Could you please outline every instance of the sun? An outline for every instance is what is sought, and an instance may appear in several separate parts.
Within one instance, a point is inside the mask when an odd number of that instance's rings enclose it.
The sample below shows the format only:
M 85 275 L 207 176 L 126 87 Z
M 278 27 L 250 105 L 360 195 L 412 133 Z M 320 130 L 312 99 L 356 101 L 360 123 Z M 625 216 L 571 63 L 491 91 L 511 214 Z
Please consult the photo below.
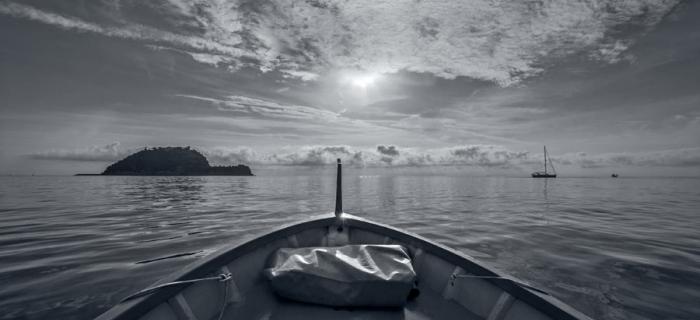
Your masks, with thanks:
M 352 85 L 358 87 L 365 89 L 375 83 L 378 77 L 378 74 L 366 74 L 362 75 L 358 75 L 352 76 L 350 80 Z
M 344 71 L 340 78 L 342 83 L 346 85 L 360 89 L 367 89 L 375 85 L 382 76 L 378 73 L 367 72 L 349 71 Z

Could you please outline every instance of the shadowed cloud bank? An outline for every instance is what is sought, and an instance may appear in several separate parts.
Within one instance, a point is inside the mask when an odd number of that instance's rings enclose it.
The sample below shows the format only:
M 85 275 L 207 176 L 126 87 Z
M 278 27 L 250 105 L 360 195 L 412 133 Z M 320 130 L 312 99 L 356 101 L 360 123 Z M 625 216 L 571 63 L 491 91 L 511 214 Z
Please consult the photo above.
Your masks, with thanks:
M 398 167 L 443 166 L 464 166 L 498 168 L 520 168 L 527 169 L 539 166 L 542 162 L 542 155 L 510 150 L 502 146 L 494 145 L 469 145 L 429 149 L 408 148 L 391 145 L 379 145 L 374 148 L 365 148 L 342 145 L 334 146 L 313 146 L 283 147 L 271 152 L 258 152 L 249 147 L 228 148 L 224 147 L 204 148 L 197 148 L 211 163 L 221 165 L 236 163 L 255 165 L 308 166 L 333 165 L 338 157 L 347 165 L 359 167 L 371 167 L 394 166 Z M 639 153 L 612 153 L 592 155 L 582 152 L 551 156 L 551 160 L 558 166 L 574 166 L 586 169 L 612 167 L 700 167 L 700 148 L 679 149 Z M 95 161 L 112 161 L 119 160 L 135 150 L 143 148 L 120 149 L 120 144 L 116 142 L 102 147 L 93 147 L 71 150 L 52 150 L 29 155 L 31 159 L 46 160 Z

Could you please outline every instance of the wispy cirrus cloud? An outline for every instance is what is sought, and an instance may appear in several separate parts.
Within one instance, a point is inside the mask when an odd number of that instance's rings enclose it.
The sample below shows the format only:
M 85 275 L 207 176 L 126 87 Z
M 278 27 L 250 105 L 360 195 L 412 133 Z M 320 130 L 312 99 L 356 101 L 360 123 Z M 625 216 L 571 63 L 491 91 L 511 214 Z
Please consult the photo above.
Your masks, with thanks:
M 174 47 L 189 54 L 197 61 L 236 69 L 241 66 L 254 66 L 263 71 L 277 70 L 290 77 L 311 81 L 329 70 L 356 69 L 382 73 L 405 71 L 428 73 L 445 78 L 466 77 L 494 82 L 507 86 L 541 73 L 552 61 L 573 55 L 582 54 L 606 63 L 616 63 L 625 59 L 627 49 L 634 43 L 635 35 L 656 25 L 681 0 L 606 0 L 588 1 L 568 0 L 544 2 L 475 0 L 466 2 L 373 0 L 347 1 L 245 1 L 241 0 L 193 1 L 170 0 L 156 3 L 124 3 L 101 10 L 114 16 L 113 21 L 93 21 L 77 12 L 65 13 L 55 12 L 9 1 L 0 3 L 0 13 L 53 25 L 66 29 L 157 43 Z M 156 21 L 145 21 L 131 14 L 137 9 L 159 17 Z M 619 30 L 640 30 L 632 33 Z
M 242 115 L 264 118 L 286 119 L 329 120 L 336 119 L 339 115 L 331 111 L 306 106 L 287 104 L 269 100 L 235 95 L 229 96 L 225 99 L 221 99 L 191 95 L 182 95 L 175 95 L 178 97 L 208 102 L 221 111 L 232 112 Z
M 108 31 L 97 24 L 91 23 L 78 18 L 66 16 L 41 10 L 27 5 L 10 2 L 6 2 L 0 3 L 0 13 L 20 18 L 23 18 L 48 24 L 60 27 L 66 29 L 70 29 L 83 32 L 91 32 L 109 35 Z M 133 37 L 124 33 L 121 37 Z
M 110 37 L 144 41 L 148 43 L 160 43 L 175 46 L 182 52 L 188 53 L 195 59 L 204 63 L 212 63 L 212 59 L 218 58 L 219 62 L 232 62 L 242 58 L 256 58 L 252 54 L 235 46 L 240 42 L 231 39 L 240 39 L 235 33 L 231 34 L 226 41 L 218 41 L 193 34 L 173 32 L 127 20 L 125 23 L 119 25 L 86 21 L 81 18 L 43 10 L 28 5 L 8 1 L 0 3 L 0 14 L 3 14 L 56 26 L 65 29 L 80 32 L 86 32 L 99 34 Z M 165 48 L 160 45 L 156 48 Z

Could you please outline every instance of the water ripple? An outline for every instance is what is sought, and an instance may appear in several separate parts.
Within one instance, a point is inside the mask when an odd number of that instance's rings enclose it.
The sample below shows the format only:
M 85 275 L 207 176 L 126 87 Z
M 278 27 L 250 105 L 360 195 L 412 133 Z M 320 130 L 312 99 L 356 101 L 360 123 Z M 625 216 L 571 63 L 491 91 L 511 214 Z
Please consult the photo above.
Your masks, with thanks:
M 433 176 L 397 176 L 357 172 L 351 168 L 345 172 L 345 211 L 405 229 L 456 248 L 552 294 L 597 319 L 696 319 L 700 309 L 694 302 L 700 299 L 700 220 L 697 204 L 700 197 L 700 179 L 561 179 L 551 180 Z M 1 177 L 0 190 L 0 303 L 0 319 L 91 319 L 125 296 L 142 288 L 223 246 L 238 243 L 279 226 L 330 211 L 334 206 L 334 174 L 240 177 Z

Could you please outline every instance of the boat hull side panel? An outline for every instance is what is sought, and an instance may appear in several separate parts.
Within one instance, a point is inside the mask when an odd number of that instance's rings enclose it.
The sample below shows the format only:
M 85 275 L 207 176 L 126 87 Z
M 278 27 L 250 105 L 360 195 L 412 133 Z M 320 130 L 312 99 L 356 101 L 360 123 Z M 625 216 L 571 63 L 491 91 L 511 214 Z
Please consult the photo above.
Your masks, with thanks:
M 522 319 L 535 320 L 545 320 L 550 319 L 549 317 L 521 301 L 516 301 L 507 312 L 503 320 L 518 320 Z
M 177 316 L 174 310 L 167 304 L 161 304 L 152 310 L 148 312 L 145 316 L 140 319 L 144 320 L 166 320 L 177 319 Z
M 182 295 L 187 302 L 190 309 L 197 319 L 211 319 L 220 309 L 223 302 L 223 283 L 209 281 L 207 282 L 202 282 L 191 285 L 186 289 L 182 291 Z
M 504 291 L 482 279 L 458 277 L 464 274 L 460 267 L 456 269 L 460 270 L 456 272 L 457 277 L 451 278 L 446 287 L 446 292 L 448 292 L 450 298 L 454 300 L 467 309 L 481 317 L 488 318 L 496 304 L 500 296 Z

